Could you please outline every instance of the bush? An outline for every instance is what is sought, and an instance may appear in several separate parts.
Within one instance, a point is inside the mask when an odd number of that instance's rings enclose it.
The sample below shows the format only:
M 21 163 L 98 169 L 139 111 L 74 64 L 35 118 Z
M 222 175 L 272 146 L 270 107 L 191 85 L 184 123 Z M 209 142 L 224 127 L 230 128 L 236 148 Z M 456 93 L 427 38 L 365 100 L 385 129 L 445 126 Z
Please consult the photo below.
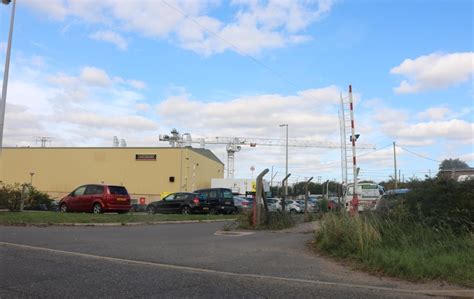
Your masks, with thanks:
M 456 182 L 455 180 L 437 179 L 429 179 L 418 183 L 411 191 L 406 194 L 406 199 L 400 201 L 400 206 L 396 207 L 397 213 L 407 213 L 407 217 L 415 221 L 423 221 L 426 225 L 441 229 L 448 228 L 457 234 L 474 232 L 474 180 L 470 180 L 462 182 Z
M 362 264 L 364 268 L 380 273 L 411 279 L 443 279 L 474 287 L 474 253 L 472 249 L 474 245 L 474 236 L 470 234 L 456 235 L 449 226 L 441 227 L 432 227 L 421 219 L 415 220 L 393 217 L 389 218 L 369 213 L 363 215 L 350 217 L 346 212 L 341 214 L 325 214 L 316 235 L 316 246 L 332 255 L 352 259 Z
M 250 210 L 248 213 L 240 214 L 237 218 L 238 227 L 244 229 L 260 229 L 279 230 L 288 228 L 292 227 L 297 224 L 297 219 L 302 217 L 299 214 L 294 216 L 288 213 L 276 212 L 269 212 L 269 221 L 267 225 L 265 222 L 265 213 L 263 210 L 261 214 L 260 225 L 258 228 L 253 226 L 253 214 Z
M 319 202 L 319 207 L 321 212 L 325 213 L 329 211 L 329 203 L 328 199 L 324 197 L 325 198 L 322 198 Z
M 20 208 L 22 196 L 22 189 L 23 187 L 19 184 L 13 184 L 11 185 L 2 185 L 0 189 L 0 208 L 4 209 L 8 209 L 12 211 L 20 211 Z M 44 193 L 39 191 L 32 187 L 30 188 L 27 187 L 26 192 L 27 192 L 24 197 L 24 207 L 30 207 L 34 209 L 41 207 L 39 205 L 44 205 L 48 208 L 50 207 L 52 200 L 48 195 Z
M 19 211 L 20 209 L 21 199 L 22 193 L 20 184 L 15 184 L 11 185 L 2 185 L 0 189 L 0 208 L 4 209 L 8 209 L 12 211 Z

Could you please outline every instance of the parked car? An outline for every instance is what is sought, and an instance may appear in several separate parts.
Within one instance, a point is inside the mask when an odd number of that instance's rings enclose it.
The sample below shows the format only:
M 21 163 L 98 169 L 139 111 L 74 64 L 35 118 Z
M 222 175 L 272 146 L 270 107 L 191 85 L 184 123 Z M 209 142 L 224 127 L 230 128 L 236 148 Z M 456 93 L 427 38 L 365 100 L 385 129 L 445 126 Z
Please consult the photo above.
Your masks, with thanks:
M 207 204 L 209 208 L 209 213 L 214 214 L 220 214 L 218 213 L 229 214 L 233 213 L 237 210 L 234 205 L 233 195 L 231 189 L 225 188 L 210 188 L 208 189 L 203 189 L 193 191 L 198 194 L 200 200 Z
M 339 204 L 338 200 L 334 199 L 330 199 L 328 202 L 328 210 L 331 211 L 338 211 L 340 210 L 342 205 L 340 204 Z
M 406 197 L 407 193 L 411 190 L 409 189 L 394 189 L 392 190 L 387 190 L 381 198 L 375 205 L 375 210 L 382 211 L 386 212 L 394 207 L 398 201 Z
M 294 200 L 287 200 L 285 210 L 292 214 L 303 213 L 304 211 L 304 204 L 303 202 L 303 207 L 302 209 L 299 203 L 298 203 Z
M 145 204 L 131 204 L 131 207 L 130 212 L 146 212 L 147 210 L 147 205 Z
M 168 195 L 161 200 L 150 203 L 147 207 L 146 210 L 148 214 L 163 213 L 179 213 L 184 214 L 199 213 L 208 212 L 209 208 L 208 204 L 203 200 L 200 199 L 198 193 L 182 192 L 172 193 Z
M 92 184 L 84 185 L 77 188 L 68 195 L 60 200 L 59 205 L 59 209 L 61 213 L 70 212 L 91 212 L 96 213 L 111 212 L 126 213 L 131 209 L 130 201 L 130 197 L 125 187 L 121 186 Z
M 234 205 L 236 209 L 236 211 L 240 213 L 248 211 L 253 209 L 253 198 L 244 197 L 236 196 L 235 196 L 233 197 L 234 201 Z
M 268 208 L 269 212 L 275 212 L 280 211 L 282 210 L 281 203 L 281 199 L 277 198 L 267 198 L 266 201 L 267 199 Z
M 53 200 L 51 203 L 50 207 L 49 208 L 50 211 L 53 211 L 58 212 L 59 210 L 59 204 L 60 200 Z
M 24 207 L 23 210 L 41 211 L 48 211 L 48 208 L 46 204 L 39 204 L 35 205 L 29 205 Z

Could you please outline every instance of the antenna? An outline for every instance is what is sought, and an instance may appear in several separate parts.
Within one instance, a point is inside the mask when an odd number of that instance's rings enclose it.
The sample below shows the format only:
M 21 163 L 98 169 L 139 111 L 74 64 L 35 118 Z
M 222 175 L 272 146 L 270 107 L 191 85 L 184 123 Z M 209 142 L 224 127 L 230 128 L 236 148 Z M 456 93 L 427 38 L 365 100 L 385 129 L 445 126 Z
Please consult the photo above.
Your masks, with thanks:
M 36 143 L 40 142 L 41 143 L 41 147 L 46 147 L 47 142 L 49 142 L 51 147 L 52 140 L 53 138 L 51 137 L 43 136 L 41 137 L 36 137 Z

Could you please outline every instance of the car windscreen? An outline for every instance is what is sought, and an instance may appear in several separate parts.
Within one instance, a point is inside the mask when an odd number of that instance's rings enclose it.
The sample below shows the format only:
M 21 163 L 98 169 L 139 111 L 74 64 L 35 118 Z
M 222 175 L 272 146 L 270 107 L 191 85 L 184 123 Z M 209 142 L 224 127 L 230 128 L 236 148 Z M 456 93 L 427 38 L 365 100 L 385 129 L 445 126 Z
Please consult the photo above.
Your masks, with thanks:
M 128 195 L 128 193 L 125 187 L 121 186 L 109 186 L 109 187 L 110 194 L 117 195 Z

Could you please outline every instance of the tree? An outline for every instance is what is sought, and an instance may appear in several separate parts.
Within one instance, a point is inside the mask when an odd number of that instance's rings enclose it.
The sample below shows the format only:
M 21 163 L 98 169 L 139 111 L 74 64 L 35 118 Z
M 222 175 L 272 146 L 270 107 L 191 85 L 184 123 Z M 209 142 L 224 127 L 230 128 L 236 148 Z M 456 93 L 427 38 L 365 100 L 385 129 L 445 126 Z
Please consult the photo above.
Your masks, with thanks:
M 468 164 L 465 162 L 457 158 L 455 159 L 450 159 L 452 158 L 443 160 L 439 166 L 439 170 L 461 169 L 463 169 L 470 168 Z

